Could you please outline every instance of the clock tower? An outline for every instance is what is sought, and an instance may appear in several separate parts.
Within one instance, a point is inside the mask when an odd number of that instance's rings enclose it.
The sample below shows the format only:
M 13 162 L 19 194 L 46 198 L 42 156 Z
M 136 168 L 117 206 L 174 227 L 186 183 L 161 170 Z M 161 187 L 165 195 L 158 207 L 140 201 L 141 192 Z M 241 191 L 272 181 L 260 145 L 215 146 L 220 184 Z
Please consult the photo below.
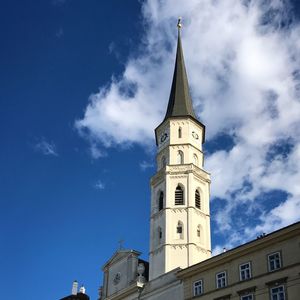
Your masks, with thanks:
M 203 169 L 204 157 L 202 148 L 205 138 L 205 127 L 197 118 L 193 109 L 184 62 L 180 32 L 181 24 L 179 19 L 178 26 L 178 40 L 175 66 L 170 96 L 165 117 L 161 124 L 155 130 L 157 149 L 157 172 L 151 179 L 151 207 L 150 230 L 150 268 L 149 279 L 151 280 L 178 267 L 185 268 L 211 257 L 210 224 L 209 199 L 210 175 Z

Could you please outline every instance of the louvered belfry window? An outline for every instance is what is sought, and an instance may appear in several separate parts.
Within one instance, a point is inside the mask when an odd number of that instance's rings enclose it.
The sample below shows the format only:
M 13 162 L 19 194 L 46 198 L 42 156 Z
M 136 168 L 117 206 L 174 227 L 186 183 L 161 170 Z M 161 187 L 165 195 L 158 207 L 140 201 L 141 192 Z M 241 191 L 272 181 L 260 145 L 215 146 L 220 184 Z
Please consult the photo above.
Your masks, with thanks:
M 182 205 L 184 204 L 183 191 L 182 187 L 178 185 L 175 191 L 175 205 Z
M 195 204 L 196 208 L 201 209 L 201 203 L 200 194 L 198 190 L 196 190 L 195 193 Z

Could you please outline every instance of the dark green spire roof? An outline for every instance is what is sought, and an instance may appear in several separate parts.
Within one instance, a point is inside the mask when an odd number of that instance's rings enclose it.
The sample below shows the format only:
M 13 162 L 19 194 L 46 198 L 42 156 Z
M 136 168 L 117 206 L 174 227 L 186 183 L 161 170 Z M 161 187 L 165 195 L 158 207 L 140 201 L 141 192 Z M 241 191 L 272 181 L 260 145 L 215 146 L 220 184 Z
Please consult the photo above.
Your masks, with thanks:
M 190 116 L 196 119 L 196 116 L 193 109 L 191 97 L 190 95 L 188 81 L 185 66 L 182 47 L 180 33 L 180 29 L 181 25 L 179 19 L 178 26 L 178 38 L 176 58 L 175 66 L 172 84 L 171 91 L 169 99 L 167 111 L 164 120 L 170 117 L 183 116 Z

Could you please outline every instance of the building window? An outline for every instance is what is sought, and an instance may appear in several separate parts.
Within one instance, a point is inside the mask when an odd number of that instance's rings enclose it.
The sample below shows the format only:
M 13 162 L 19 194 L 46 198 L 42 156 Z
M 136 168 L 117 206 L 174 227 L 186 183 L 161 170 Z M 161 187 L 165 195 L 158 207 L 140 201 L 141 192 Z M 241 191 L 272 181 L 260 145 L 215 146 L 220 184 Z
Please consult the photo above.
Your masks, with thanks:
M 179 220 L 176 228 L 176 235 L 177 233 L 176 238 L 179 239 L 183 239 L 183 223 L 180 221 Z
M 243 264 L 239 266 L 240 274 L 240 280 L 242 281 L 247 280 L 251 278 L 251 266 L 250 262 Z
M 165 167 L 166 165 L 166 158 L 164 155 L 161 160 L 161 167 Z
M 195 193 L 195 204 L 196 208 L 201 209 L 201 203 L 200 194 L 198 190 L 196 190 Z
M 224 270 L 223 272 L 217 273 L 216 276 L 216 284 L 217 288 L 223 288 L 227 286 L 226 277 L 226 273 Z
M 182 129 L 183 128 L 179 127 L 178 132 L 178 138 L 182 138 Z
M 283 285 L 280 286 L 271 288 L 270 291 L 271 296 L 271 300 L 285 300 L 285 296 L 284 287 Z
M 163 208 L 164 195 L 165 194 L 161 191 L 159 195 L 159 199 L 158 203 L 159 201 L 158 206 L 160 212 Z
M 183 152 L 179 150 L 177 154 L 177 164 L 184 164 L 184 156 Z
M 199 237 L 200 239 L 201 235 L 201 227 L 199 224 L 197 227 L 197 237 Z
M 244 295 L 240 297 L 240 300 L 254 300 L 253 294 L 247 294 L 249 295 Z
M 182 229 L 182 225 L 179 221 L 177 227 L 177 232 L 178 234 L 182 234 L 183 230 Z
M 280 268 L 281 268 L 281 261 L 280 252 L 275 252 L 277 253 L 273 253 L 269 255 L 268 256 L 268 261 L 269 271 L 274 271 Z
M 203 292 L 203 287 L 202 280 L 199 280 L 193 283 L 193 296 L 198 296 L 202 294 Z
M 156 241 L 158 247 L 162 242 L 162 229 L 163 228 L 159 227 L 157 229 L 157 234 Z
M 193 157 L 194 165 L 198 166 L 198 158 L 196 154 L 194 154 Z
M 178 185 L 175 191 L 175 205 L 184 205 L 183 190 L 181 186 L 179 185 Z

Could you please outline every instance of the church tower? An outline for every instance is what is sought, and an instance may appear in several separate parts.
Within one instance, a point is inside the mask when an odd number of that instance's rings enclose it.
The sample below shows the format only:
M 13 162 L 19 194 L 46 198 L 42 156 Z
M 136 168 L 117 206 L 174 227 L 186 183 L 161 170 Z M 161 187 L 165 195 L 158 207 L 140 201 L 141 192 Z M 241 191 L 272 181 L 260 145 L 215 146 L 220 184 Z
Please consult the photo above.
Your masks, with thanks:
M 157 149 L 157 172 L 151 179 L 151 205 L 150 238 L 150 270 L 149 279 L 151 280 L 178 267 L 185 268 L 211 257 L 210 224 L 209 198 L 210 176 L 203 168 L 204 158 L 202 148 L 205 138 L 205 126 L 197 118 L 193 109 L 184 62 L 180 33 L 181 24 L 179 19 L 178 24 L 178 40 L 175 67 L 170 95 L 166 114 L 164 120 L 155 130 Z

